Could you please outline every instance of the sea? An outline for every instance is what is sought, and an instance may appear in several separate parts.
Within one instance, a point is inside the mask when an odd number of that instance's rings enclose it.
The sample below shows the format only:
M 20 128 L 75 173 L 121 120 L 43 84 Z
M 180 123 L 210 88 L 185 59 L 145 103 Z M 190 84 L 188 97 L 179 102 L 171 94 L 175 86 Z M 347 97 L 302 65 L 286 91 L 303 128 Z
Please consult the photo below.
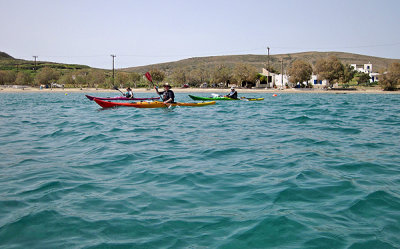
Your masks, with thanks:
M 222 248 L 280 248 L 330 248 L 373 249 L 400 248 L 400 94 L 353 94 L 275 93 L 239 93 L 239 96 L 262 97 L 264 101 L 220 101 L 212 106 L 141 109 L 127 107 L 103 109 L 85 97 L 85 93 L 0 93 L 0 248 Z M 175 93 L 178 102 L 193 102 L 186 93 Z M 136 93 L 136 97 L 150 97 L 156 95 L 151 92 Z M 102 97 L 119 95 L 105 92 L 91 94 Z M 200 96 L 210 96 L 206 93 L 196 93 Z

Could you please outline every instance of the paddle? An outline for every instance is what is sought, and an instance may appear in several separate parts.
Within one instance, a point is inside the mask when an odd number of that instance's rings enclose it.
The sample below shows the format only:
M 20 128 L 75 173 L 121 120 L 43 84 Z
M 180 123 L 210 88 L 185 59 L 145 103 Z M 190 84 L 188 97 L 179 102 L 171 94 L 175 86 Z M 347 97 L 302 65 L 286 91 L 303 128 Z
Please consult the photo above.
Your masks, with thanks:
M 159 88 L 157 87 L 159 86 L 157 86 L 153 83 L 152 78 L 149 72 L 146 72 L 145 75 L 146 78 L 152 83 L 153 87 Z M 157 90 L 158 95 L 161 96 L 158 92 Z
M 146 78 L 151 82 L 154 87 L 155 85 L 152 80 L 152 78 L 149 72 L 146 72 L 145 75 Z
M 124 96 L 126 95 L 115 86 L 113 86 L 114 91 L 115 90 L 119 90 L 117 91 L 122 92 L 120 93 Z
M 152 78 L 149 72 L 147 72 L 146 71 L 145 76 L 152 84 L 152 85 L 158 89 L 158 86 L 157 86 L 153 83 Z M 157 92 L 161 99 L 162 99 L 161 94 Z M 164 104 L 169 107 L 172 105 Z

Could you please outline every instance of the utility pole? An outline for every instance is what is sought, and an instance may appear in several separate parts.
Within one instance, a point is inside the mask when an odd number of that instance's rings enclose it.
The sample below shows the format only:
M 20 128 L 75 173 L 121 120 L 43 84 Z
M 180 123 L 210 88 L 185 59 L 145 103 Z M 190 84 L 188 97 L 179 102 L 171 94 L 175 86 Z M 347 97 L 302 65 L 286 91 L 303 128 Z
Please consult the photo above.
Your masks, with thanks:
M 281 79 L 282 89 L 284 89 L 283 74 L 283 58 L 281 58 Z
M 117 56 L 112 54 L 111 56 L 113 60 L 112 68 L 113 66 L 112 71 L 113 69 L 112 73 L 113 71 L 112 78 L 112 83 L 114 86 L 114 75 L 115 77 L 114 70 L 114 58 Z
M 36 60 L 38 56 L 33 56 L 34 60 L 34 69 L 36 72 Z
M 268 47 L 267 46 L 268 54 L 268 58 L 267 56 L 268 61 L 267 68 L 267 89 L 269 86 L 269 82 L 270 84 L 269 77 L 269 71 L 270 67 L 269 52 L 270 48 Z

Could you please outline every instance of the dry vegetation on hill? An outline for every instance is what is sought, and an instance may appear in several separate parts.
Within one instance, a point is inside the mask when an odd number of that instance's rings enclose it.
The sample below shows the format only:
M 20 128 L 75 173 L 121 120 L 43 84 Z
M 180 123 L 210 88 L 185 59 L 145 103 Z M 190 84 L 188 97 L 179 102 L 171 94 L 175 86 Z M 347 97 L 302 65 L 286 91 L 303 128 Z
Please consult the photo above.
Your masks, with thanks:
M 137 67 L 133 67 L 121 69 L 121 71 L 143 73 L 152 69 L 156 68 L 165 72 L 168 74 L 178 68 L 187 68 L 190 70 L 200 67 L 204 67 L 212 71 L 216 66 L 222 64 L 233 69 L 238 64 L 249 64 L 255 67 L 259 70 L 266 67 L 268 59 L 268 55 L 230 55 L 228 56 L 196 57 L 173 62 L 163 63 Z M 288 67 L 296 60 L 303 60 L 309 62 L 314 66 L 319 59 L 326 58 L 330 56 L 335 56 L 344 64 L 365 64 L 369 62 L 373 64 L 373 70 L 377 72 L 381 69 L 385 69 L 389 67 L 389 65 L 395 62 L 400 62 L 400 59 L 391 59 L 340 52 L 305 52 L 301 53 L 270 55 L 270 65 L 278 71 L 280 71 L 281 65 L 281 59 L 283 59 L 284 68 Z

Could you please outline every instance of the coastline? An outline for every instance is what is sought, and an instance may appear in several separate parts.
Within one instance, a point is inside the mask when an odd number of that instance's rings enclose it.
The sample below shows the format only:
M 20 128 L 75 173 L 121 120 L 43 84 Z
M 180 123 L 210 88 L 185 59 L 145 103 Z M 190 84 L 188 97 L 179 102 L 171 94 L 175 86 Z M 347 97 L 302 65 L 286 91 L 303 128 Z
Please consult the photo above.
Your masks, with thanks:
M 346 90 L 336 90 L 310 89 L 285 89 L 281 90 L 277 89 L 253 89 L 237 88 L 238 94 L 245 93 L 320 93 L 327 94 L 331 93 L 352 94 L 400 94 L 400 91 L 384 91 L 380 89 L 368 89 Z M 5 87 L 0 87 L 0 93 L 38 93 L 42 92 L 51 93 L 51 92 L 58 93 L 62 92 L 65 93 L 86 93 L 119 92 L 113 89 L 80 88 L 64 88 L 42 89 L 30 87 L 19 88 Z M 229 92 L 229 89 L 215 88 L 172 88 L 173 91 L 177 93 L 218 93 Z M 135 93 L 149 93 L 154 91 L 153 89 L 139 88 L 134 88 L 133 91 Z

